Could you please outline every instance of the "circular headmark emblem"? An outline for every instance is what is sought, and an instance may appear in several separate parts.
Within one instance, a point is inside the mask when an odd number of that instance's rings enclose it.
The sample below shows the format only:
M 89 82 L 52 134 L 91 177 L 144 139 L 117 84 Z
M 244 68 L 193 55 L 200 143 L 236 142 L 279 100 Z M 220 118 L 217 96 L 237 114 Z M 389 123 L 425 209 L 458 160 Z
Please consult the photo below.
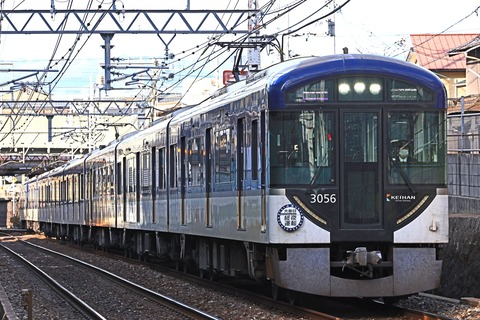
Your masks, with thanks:
M 289 232 L 294 231 L 300 228 L 303 223 L 304 217 L 300 209 L 292 204 L 287 204 L 280 209 L 277 214 L 277 221 L 282 229 Z

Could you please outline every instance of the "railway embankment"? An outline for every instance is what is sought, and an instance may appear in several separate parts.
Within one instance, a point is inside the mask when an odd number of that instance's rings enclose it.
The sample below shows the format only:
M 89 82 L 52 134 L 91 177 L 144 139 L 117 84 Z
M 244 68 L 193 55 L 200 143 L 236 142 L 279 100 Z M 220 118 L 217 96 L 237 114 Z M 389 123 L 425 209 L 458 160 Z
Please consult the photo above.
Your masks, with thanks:
M 445 252 L 443 267 L 442 271 L 441 286 L 438 290 L 438 293 L 444 296 L 459 299 L 463 297 L 475 297 L 480 298 L 480 214 L 451 214 L 449 221 L 450 240 Z

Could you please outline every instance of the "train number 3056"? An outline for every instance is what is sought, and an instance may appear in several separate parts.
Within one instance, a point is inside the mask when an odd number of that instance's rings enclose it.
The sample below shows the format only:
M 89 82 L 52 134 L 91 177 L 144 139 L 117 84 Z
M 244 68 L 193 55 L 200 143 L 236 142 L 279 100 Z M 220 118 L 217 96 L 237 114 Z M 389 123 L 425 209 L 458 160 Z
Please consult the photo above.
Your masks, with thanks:
M 336 203 L 337 199 L 335 194 L 323 193 L 325 194 L 312 194 L 314 193 L 310 194 L 310 203 L 314 204 L 315 203 Z

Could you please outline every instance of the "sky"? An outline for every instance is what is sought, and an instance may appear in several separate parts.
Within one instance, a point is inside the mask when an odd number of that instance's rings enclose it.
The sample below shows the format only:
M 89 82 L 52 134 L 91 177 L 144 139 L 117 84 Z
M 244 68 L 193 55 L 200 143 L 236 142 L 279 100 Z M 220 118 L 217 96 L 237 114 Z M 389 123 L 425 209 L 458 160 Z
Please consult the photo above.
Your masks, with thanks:
M 299 6 L 286 15 L 270 14 L 263 21 L 275 20 L 260 30 L 260 35 L 278 35 L 277 40 L 283 39 L 280 35 L 290 30 L 291 34 L 283 38 L 284 50 L 287 56 L 308 55 L 324 55 L 340 53 L 346 46 L 350 53 L 368 53 L 390 56 L 404 60 L 411 47 L 409 35 L 425 33 L 480 33 L 480 19 L 476 12 L 480 5 L 480 1 L 464 0 L 456 2 L 441 0 L 406 0 L 398 1 L 372 0 L 337 0 L 333 1 L 311 0 L 276 0 L 270 12 L 281 12 L 287 5 L 300 2 Z M 26 83 L 38 81 L 34 77 L 18 80 L 29 73 L 11 70 L 46 68 L 51 59 L 50 69 L 62 69 L 70 51 L 75 52 L 65 72 L 58 81 L 53 81 L 50 89 L 55 99 L 85 99 L 100 96 L 140 96 L 148 94 L 148 90 L 139 91 L 139 86 L 126 86 L 124 80 L 114 84 L 119 90 L 103 92 L 96 90 L 95 84 L 104 72 L 101 66 L 104 62 L 103 40 L 100 35 L 83 35 L 75 48 L 71 49 L 75 39 L 72 35 L 7 35 L 0 32 L 0 90 L 8 91 L 13 81 Z M 233 49 L 225 51 L 222 56 L 214 57 L 222 50 L 217 46 L 201 47 L 212 38 L 207 35 L 177 35 L 170 42 L 168 52 L 175 54 L 175 58 L 169 61 L 169 72 L 176 74 L 173 80 L 166 80 L 161 90 L 170 91 L 183 90 L 180 80 L 185 77 L 189 66 L 201 56 L 212 60 L 202 68 L 198 63 L 188 78 L 219 77 L 224 69 L 230 69 L 233 64 Z M 112 40 L 112 56 L 124 59 L 133 65 L 153 64 L 153 59 L 162 60 L 166 53 L 164 44 L 156 35 L 128 35 L 116 34 Z M 250 0 L 225 0 L 209 1 L 207 6 L 204 0 L 187 0 L 174 2 L 175 7 L 168 7 L 173 2 L 145 0 L 116 0 L 117 9 L 160 9 L 183 10 L 189 5 L 191 9 L 246 9 Z M 51 1 L 43 0 L 3 0 L 1 4 L 1 10 L 22 9 L 50 9 Z M 261 53 L 261 68 L 279 62 L 279 56 L 274 47 L 267 46 Z M 335 22 L 335 36 L 328 35 L 328 19 Z M 65 9 L 69 1 L 53 1 L 56 9 Z M 47 83 L 57 78 L 58 73 L 52 72 L 42 79 Z M 73 1 L 73 8 L 84 9 L 87 1 Z M 101 5 L 106 8 L 113 3 L 96 0 L 94 7 Z M 334 8 L 344 5 L 336 14 L 328 15 Z M 3 22 L 0 26 L 0 31 L 9 27 Z M 266 4 L 268 0 L 259 0 L 259 6 Z M 235 36 L 230 36 L 221 40 L 235 40 Z M 51 19 L 60 21 L 60 17 L 52 15 Z M 128 74 L 129 70 L 116 70 Z M 226 64 L 217 68 L 226 59 Z

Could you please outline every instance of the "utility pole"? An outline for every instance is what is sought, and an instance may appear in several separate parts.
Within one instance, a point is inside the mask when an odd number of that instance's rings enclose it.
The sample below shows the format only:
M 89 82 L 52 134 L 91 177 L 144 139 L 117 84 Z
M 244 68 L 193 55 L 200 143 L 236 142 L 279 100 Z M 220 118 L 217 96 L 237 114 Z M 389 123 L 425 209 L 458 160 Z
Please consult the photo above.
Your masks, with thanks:
M 110 64 L 111 58 L 111 50 L 113 47 L 113 45 L 111 45 L 111 39 L 113 38 L 114 34 L 110 33 L 105 33 L 100 35 L 103 37 L 105 43 L 102 47 L 104 50 L 104 60 L 105 64 L 103 68 L 105 69 L 104 74 L 105 74 L 104 83 L 104 90 L 111 90 L 111 68 Z
M 259 46 L 255 46 L 248 49 L 248 72 L 256 72 L 260 67 L 261 60 Z M 253 34 L 259 35 L 258 14 L 254 14 L 248 21 L 248 27 L 249 31 Z M 248 0 L 248 8 L 254 11 L 254 12 L 258 12 L 258 0 Z M 250 36 L 248 41 L 253 43 L 258 40 Z

